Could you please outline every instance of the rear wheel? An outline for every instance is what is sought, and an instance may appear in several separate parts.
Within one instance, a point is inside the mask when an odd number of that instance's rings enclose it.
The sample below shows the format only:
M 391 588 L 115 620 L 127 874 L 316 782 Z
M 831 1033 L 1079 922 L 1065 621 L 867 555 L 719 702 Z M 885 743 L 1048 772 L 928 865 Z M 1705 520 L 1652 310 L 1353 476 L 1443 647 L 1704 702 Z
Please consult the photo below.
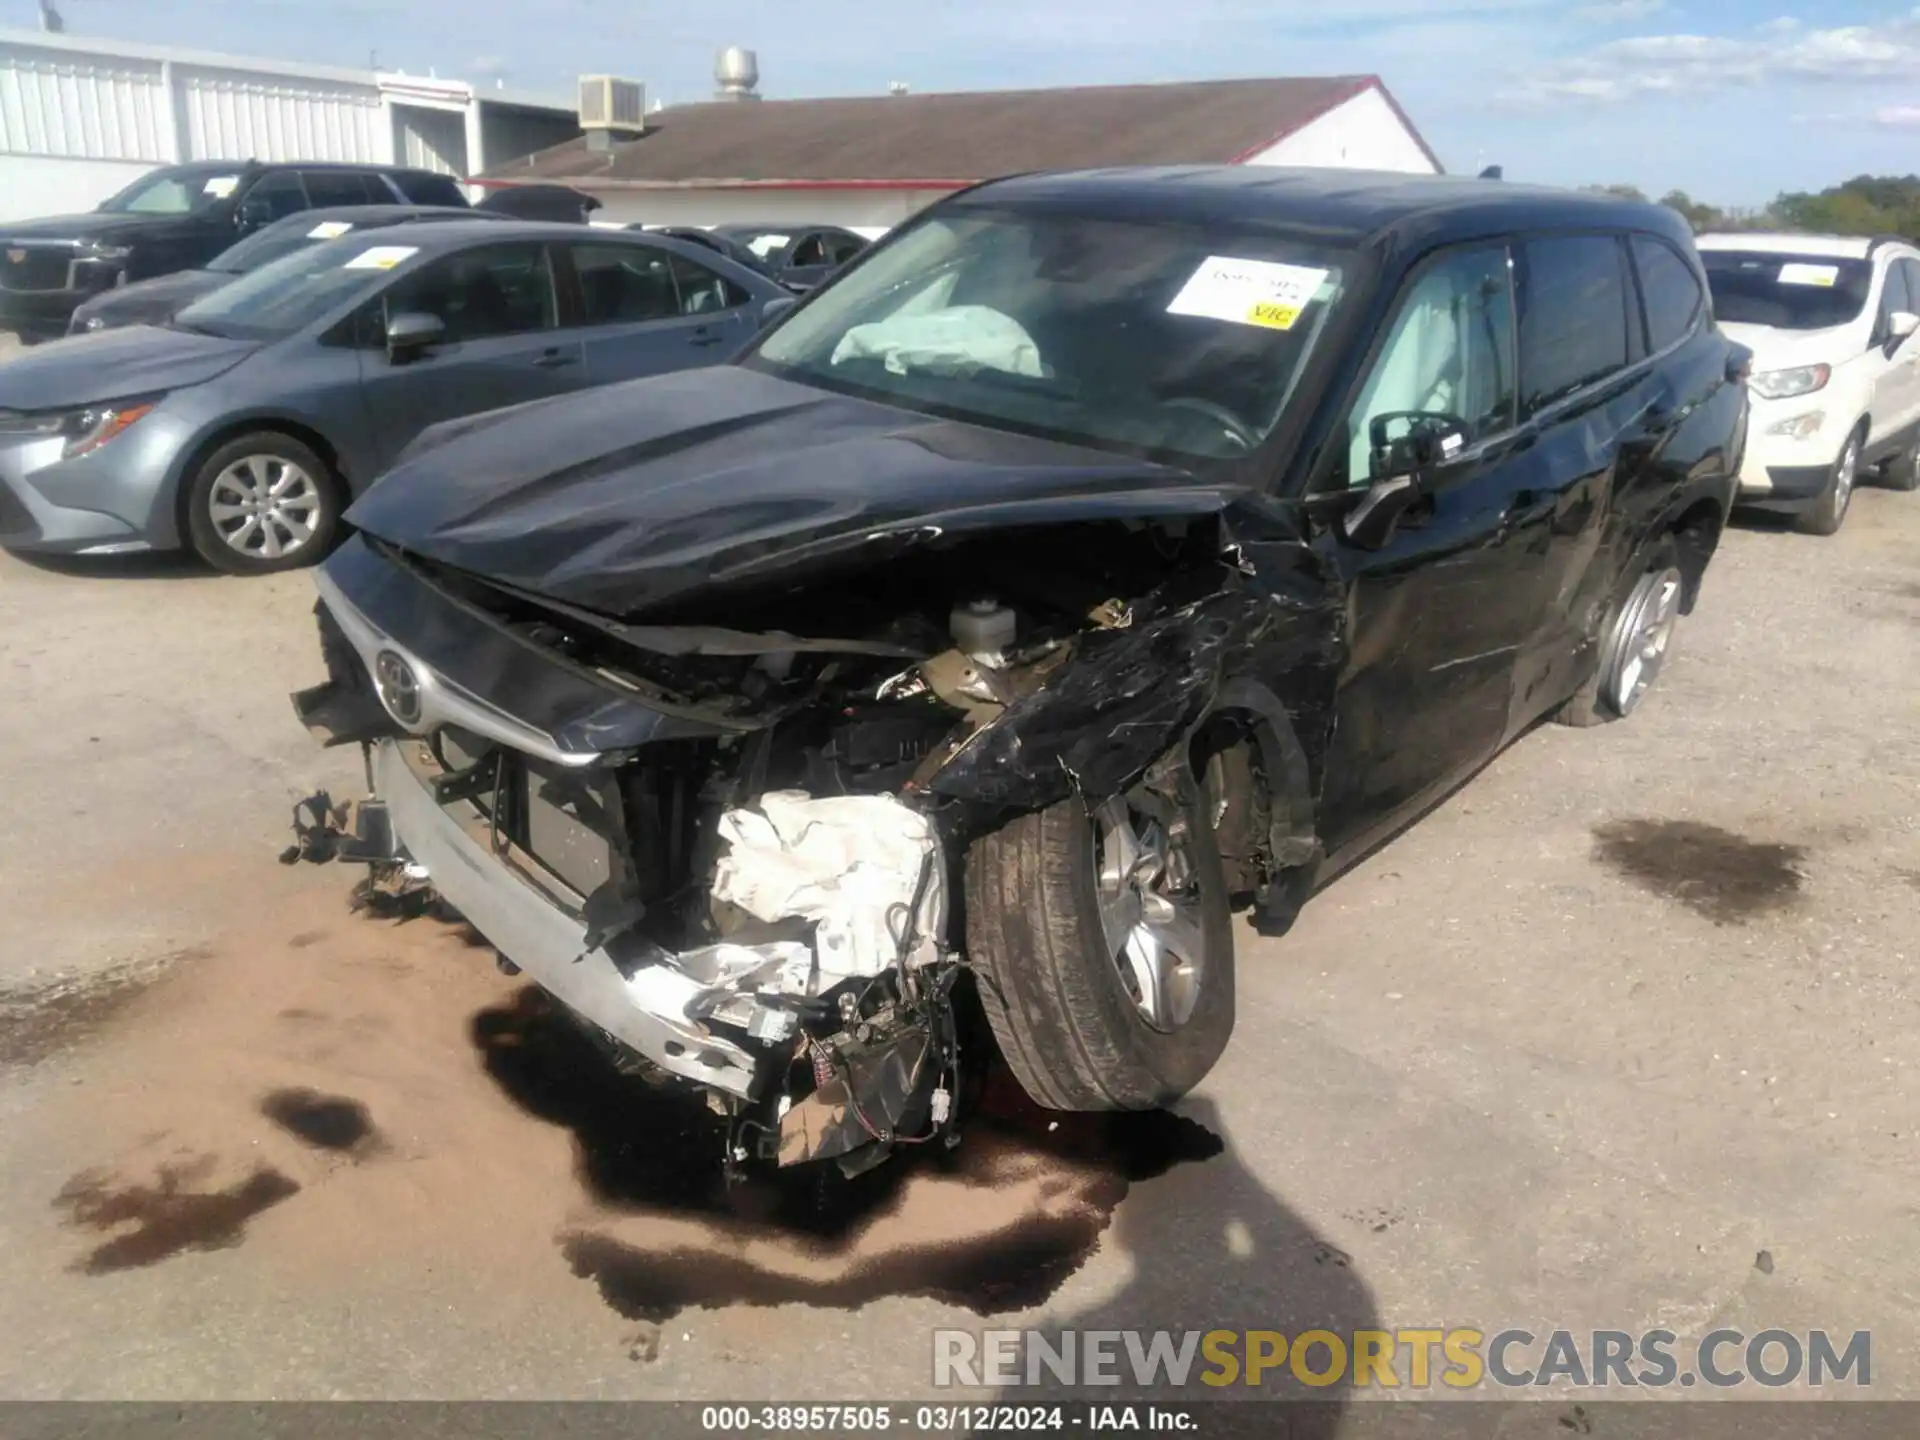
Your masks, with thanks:
M 1677 545 L 1672 535 L 1663 536 L 1649 551 L 1644 566 L 1610 616 L 1602 640 L 1598 666 L 1593 676 L 1553 717 L 1561 723 L 1582 728 L 1602 724 L 1629 716 L 1653 685 L 1671 650 L 1685 589 Z
M 270 573 L 314 563 L 325 556 L 339 528 L 339 487 L 328 466 L 311 448 L 283 433 L 262 431 L 236 437 L 207 456 L 191 479 L 185 509 L 192 547 L 212 566 L 236 574 Z
M 1136 1110 L 1164 1105 L 1190 1090 L 1212 1068 L 1230 1038 L 1234 1015 L 1234 981 L 1229 898 L 1214 837 L 1197 787 L 1183 768 L 1173 794 L 1144 785 L 1091 808 L 1077 796 L 1014 822 L 974 844 L 966 868 L 968 945 L 983 1008 L 1012 1071 L 1037 1104 L 1060 1110 Z
M 1840 530 L 1849 508 L 1858 473 L 1861 444 L 1861 435 L 1857 431 L 1849 437 L 1833 467 L 1825 491 L 1799 519 L 1799 528 L 1805 532 L 1822 536 L 1832 536 Z
M 1881 483 L 1887 488 L 1903 492 L 1920 491 L 1920 434 L 1898 454 L 1886 462 L 1880 477 Z

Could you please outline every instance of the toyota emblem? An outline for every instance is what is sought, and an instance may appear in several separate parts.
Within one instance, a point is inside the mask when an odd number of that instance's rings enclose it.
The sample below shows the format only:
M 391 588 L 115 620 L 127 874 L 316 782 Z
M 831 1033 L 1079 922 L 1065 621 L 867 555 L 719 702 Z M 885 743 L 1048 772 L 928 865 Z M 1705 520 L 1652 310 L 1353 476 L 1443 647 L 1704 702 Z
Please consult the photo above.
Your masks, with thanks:
M 393 717 L 403 725 L 411 727 L 420 721 L 422 713 L 420 682 L 411 664 L 399 654 L 390 650 L 380 652 L 375 661 L 374 677 L 377 690 L 384 704 Z

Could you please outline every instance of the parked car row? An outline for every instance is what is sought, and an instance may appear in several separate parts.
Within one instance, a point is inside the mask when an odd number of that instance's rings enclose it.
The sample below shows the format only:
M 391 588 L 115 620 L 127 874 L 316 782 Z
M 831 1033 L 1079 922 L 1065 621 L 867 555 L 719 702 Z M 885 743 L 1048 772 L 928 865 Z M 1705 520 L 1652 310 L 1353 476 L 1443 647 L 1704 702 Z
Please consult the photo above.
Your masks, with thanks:
M 1018 177 L 970 190 L 924 212 L 765 328 L 726 364 L 454 420 L 426 432 L 349 513 L 354 532 L 317 573 L 327 681 L 295 698 L 317 736 L 365 747 L 375 796 L 348 812 L 321 796 L 304 808 L 298 853 L 364 862 L 380 896 L 430 886 L 615 1053 L 624 1072 L 703 1093 L 724 1119 L 729 1164 L 872 1166 L 901 1145 L 950 1139 L 994 1045 L 1036 1102 L 1068 1110 L 1162 1105 L 1206 1076 L 1235 1026 L 1232 909 L 1279 934 L 1311 892 L 1422 812 L 1544 715 L 1586 726 L 1632 714 L 1659 674 L 1680 617 L 1694 607 L 1740 481 L 1750 355 L 1714 322 L 1705 273 L 1680 217 L 1650 205 L 1473 181 L 1230 167 Z

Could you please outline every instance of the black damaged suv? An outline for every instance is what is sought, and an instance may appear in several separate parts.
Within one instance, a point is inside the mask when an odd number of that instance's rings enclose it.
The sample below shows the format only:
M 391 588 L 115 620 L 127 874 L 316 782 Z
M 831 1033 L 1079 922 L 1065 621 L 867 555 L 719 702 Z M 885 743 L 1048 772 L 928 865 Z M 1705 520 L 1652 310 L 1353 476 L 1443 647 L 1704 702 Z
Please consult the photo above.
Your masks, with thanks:
M 703 1090 L 727 1120 L 732 1161 L 874 1163 L 898 1144 L 951 1133 L 980 1060 L 962 1023 L 971 990 L 1013 1072 L 1039 1103 L 1068 1110 L 1155 1107 L 1197 1084 L 1228 1044 L 1234 1010 L 1233 907 L 1278 934 L 1308 894 L 1443 795 L 1544 714 L 1581 726 L 1630 714 L 1653 682 L 1719 540 L 1741 459 L 1747 354 L 1717 332 L 1688 229 L 1664 208 L 1489 182 L 1243 167 L 1028 176 L 979 186 L 931 209 L 864 255 L 727 365 L 523 406 L 433 429 L 350 513 L 358 534 L 319 573 L 328 679 L 295 702 L 323 738 L 367 745 L 376 798 L 349 810 L 313 805 L 301 849 L 370 863 L 369 887 L 391 895 L 430 885 L 640 1075 Z

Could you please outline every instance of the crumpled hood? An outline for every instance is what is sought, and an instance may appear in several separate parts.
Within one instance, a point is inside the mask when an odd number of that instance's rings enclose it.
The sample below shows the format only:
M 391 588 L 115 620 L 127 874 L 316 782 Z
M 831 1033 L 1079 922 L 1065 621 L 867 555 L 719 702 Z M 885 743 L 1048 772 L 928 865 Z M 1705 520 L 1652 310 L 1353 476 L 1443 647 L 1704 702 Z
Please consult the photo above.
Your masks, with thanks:
M 101 316 L 111 325 L 122 326 L 146 323 L 156 324 L 170 318 L 186 305 L 232 281 L 235 275 L 204 270 L 185 270 L 109 290 L 77 307 L 82 316 Z
M 438 562 L 607 614 L 627 615 L 694 589 L 787 575 L 883 542 L 909 546 L 942 531 L 1084 519 L 1218 512 L 1238 490 L 1208 485 L 1177 469 L 1094 450 L 916 414 L 795 384 L 741 367 L 722 366 L 608 387 L 448 423 L 428 431 L 349 512 L 348 520 L 366 533 Z
M 260 348 L 257 342 L 221 338 L 170 329 L 139 326 L 76 336 L 13 353 L 0 362 L 0 409 L 31 411 L 67 409 L 95 402 L 168 392 L 199 384 L 226 372 Z
M 1719 327 L 1726 338 L 1751 350 L 1754 356 L 1753 371 L 1759 373 L 1823 363 L 1837 365 L 1866 350 L 1866 329 L 1856 324 L 1809 331 L 1784 330 L 1766 326 L 1722 322 Z

